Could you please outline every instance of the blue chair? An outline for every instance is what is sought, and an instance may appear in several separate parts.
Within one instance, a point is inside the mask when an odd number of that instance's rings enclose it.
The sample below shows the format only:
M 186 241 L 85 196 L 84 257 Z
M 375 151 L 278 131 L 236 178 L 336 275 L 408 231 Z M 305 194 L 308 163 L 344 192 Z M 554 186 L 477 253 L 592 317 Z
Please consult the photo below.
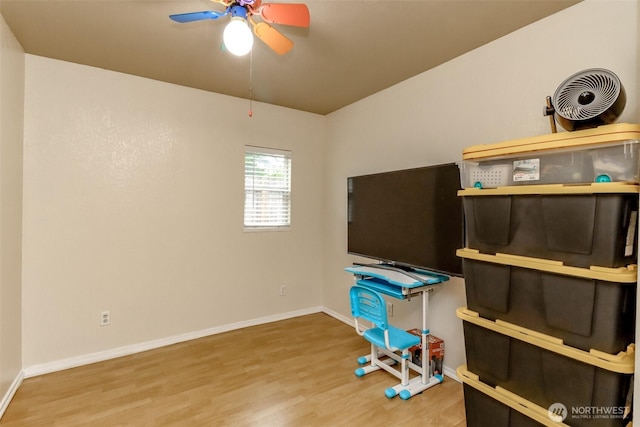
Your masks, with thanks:
M 358 363 L 363 364 L 369 363 L 368 366 L 361 367 L 355 370 L 356 376 L 361 377 L 369 373 L 382 369 L 401 379 L 400 388 L 409 386 L 409 361 L 410 357 L 409 348 L 421 344 L 421 338 L 389 324 L 387 319 L 386 304 L 384 298 L 374 290 L 356 285 L 351 288 L 350 293 L 351 309 L 357 333 L 371 343 L 371 352 L 369 356 L 358 358 Z M 384 394 L 389 398 L 395 397 L 399 386 L 386 389 Z M 360 320 L 371 322 L 371 327 L 365 328 L 360 324 Z M 399 369 L 395 367 L 396 363 L 400 363 Z

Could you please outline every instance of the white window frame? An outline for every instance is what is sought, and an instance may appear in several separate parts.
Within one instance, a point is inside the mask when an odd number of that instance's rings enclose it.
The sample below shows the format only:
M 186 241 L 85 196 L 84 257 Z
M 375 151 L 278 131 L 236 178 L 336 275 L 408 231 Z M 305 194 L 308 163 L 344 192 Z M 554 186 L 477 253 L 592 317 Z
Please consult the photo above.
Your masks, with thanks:
M 259 231 L 289 231 L 291 228 L 291 181 L 292 159 L 292 152 L 288 150 L 276 149 L 246 145 L 245 148 L 245 171 L 244 194 L 243 225 L 243 230 L 248 232 Z M 282 197 L 286 202 L 286 206 L 281 213 L 285 213 L 286 221 L 279 221 L 260 223 L 260 221 L 253 220 L 248 214 L 252 202 L 255 210 L 255 194 L 258 190 L 277 198 Z M 253 154 L 264 155 L 266 159 L 267 157 L 280 158 L 285 160 L 285 175 L 282 182 L 275 180 L 266 180 L 262 182 L 258 180 L 250 178 L 251 173 L 247 168 L 247 154 Z

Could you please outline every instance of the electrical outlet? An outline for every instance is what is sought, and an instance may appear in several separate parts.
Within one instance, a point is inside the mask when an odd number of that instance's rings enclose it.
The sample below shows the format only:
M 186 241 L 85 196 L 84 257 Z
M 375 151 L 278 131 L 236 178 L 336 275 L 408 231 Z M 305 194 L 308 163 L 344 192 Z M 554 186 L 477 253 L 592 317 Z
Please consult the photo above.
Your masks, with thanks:
M 285 296 L 286 294 L 286 287 L 285 285 L 281 285 L 280 288 L 280 296 Z
M 394 316 L 393 315 L 393 304 L 389 302 L 387 302 L 386 305 L 387 316 L 390 317 Z
M 110 325 L 110 311 L 102 311 L 101 313 L 100 322 L 100 326 L 105 326 Z

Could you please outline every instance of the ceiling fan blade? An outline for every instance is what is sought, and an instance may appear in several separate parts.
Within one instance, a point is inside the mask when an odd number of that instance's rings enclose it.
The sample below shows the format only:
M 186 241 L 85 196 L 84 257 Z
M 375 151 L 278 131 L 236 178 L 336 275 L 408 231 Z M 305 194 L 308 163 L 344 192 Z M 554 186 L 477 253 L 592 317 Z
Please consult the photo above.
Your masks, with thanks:
M 294 26 L 303 27 L 308 27 L 310 22 L 309 10 L 305 4 L 293 4 L 271 3 L 269 4 L 264 4 L 258 9 L 259 13 L 263 20 L 270 23 Z
M 184 23 L 202 20 L 213 19 L 217 19 L 227 14 L 227 11 L 223 12 L 213 11 L 203 11 L 201 12 L 196 12 L 177 14 L 170 15 L 169 17 L 173 20 L 180 23 Z
M 277 53 L 281 55 L 286 53 L 293 48 L 293 42 L 280 33 L 278 30 L 263 21 L 254 25 L 253 30 L 255 35 Z

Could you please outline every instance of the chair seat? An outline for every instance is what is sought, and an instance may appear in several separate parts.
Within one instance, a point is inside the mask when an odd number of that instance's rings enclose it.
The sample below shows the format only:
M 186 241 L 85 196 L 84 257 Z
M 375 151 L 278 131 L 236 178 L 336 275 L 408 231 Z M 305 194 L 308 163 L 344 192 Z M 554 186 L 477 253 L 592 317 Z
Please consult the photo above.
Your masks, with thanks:
M 408 332 L 390 325 L 389 326 L 389 342 L 390 346 L 398 349 L 403 350 L 421 343 L 421 338 Z M 384 330 L 377 327 L 375 327 L 365 331 L 363 336 L 367 340 L 378 347 L 385 348 L 386 346 L 384 336 Z

